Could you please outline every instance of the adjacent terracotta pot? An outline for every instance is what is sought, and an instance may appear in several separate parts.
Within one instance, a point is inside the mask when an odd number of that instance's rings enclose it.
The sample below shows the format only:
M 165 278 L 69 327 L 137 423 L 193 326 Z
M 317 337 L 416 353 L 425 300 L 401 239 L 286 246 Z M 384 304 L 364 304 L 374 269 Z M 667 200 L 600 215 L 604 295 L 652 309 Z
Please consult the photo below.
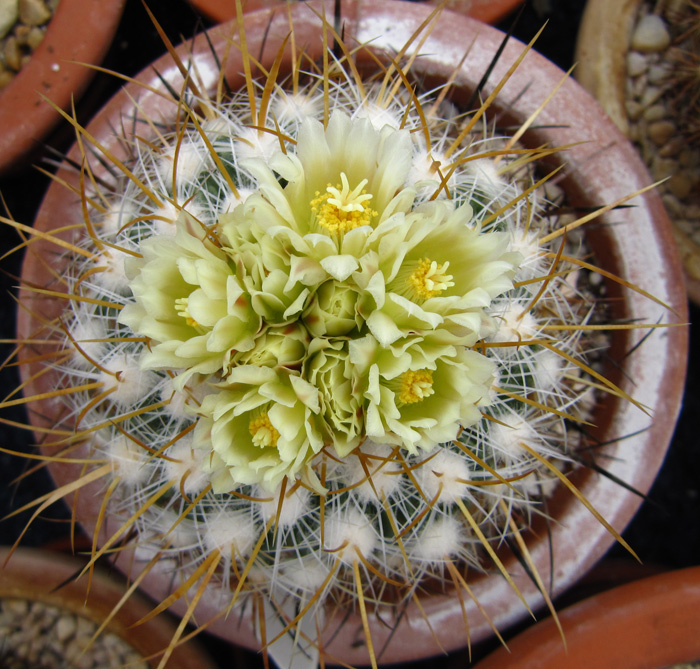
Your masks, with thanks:
M 28 62 L 0 95 L 0 174 L 5 173 L 29 153 L 49 132 L 60 118 L 57 112 L 43 100 L 44 96 L 66 111 L 72 102 L 82 94 L 95 71 L 88 65 L 101 63 L 109 47 L 121 16 L 125 0 L 62 0 L 49 25 L 43 40 Z
M 500 648 L 476 666 L 480 669 L 588 669 L 592 667 L 599 669 L 661 669 L 677 664 L 694 662 L 700 659 L 700 636 L 698 632 L 698 612 L 700 608 L 700 567 L 693 567 L 640 580 L 592 597 L 562 611 L 559 615 L 566 639 L 566 647 L 553 620 L 548 618 L 508 642 L 510 652 Z
M 448 0 L 445 8 L 449 9 L 487 23 L 495 23 L 506 16 L 522 3 L 522 0 Z M 235 17 L 235 0 L 188 0 L 198 10 L 214 21 L 221 23 L 231 20 Z M 266 8 L 283 7 L 285 3 L 278 0 L 243 0 L 244 11 L 248 12 Z M 441 4 L 436 0 L 429 0 L 432 5 Z
M 594 96 L 624 134 L 629 134 L 629 121 L 625 105 L 627 80 L 627 59 L 630 41 L 642 0 L 588 0 L 578 34 L 575 59 L 578 64 L 575 74 L 578 81 Z M 685 231 L 674 225 L 674 233 L 684 267 L 688 294 L 693 302 L 700 305 L 700 248 Z
M 680 405 L 686 364 L 687 334 L 683 327 L 654 332 L 632 355 L 625 355 L 642 336 L 638 331 L 614 331 L 607 374 L 656 415 L 655 421 L 626 402 L 608 396 L 594 416 L 600 442 L 606 444 L 598 463 L 642 493 L 647 492 L 663 460 Z M 529 145 L 570 145 L 555 158 L 566 166 L 562 183 L 572 204 L 595 206 L 621 198 L 648 184 L 649 178 L 632 148 L 592 99 L 575 81 L 567 80 L 522 140 Z M 637 207 L 621 209 L 605 219 L 617 225 L 592 226 L 588 239 L 598 263 L 649 291 L 674 308 L 679 322 L 686 321 L 685 293 L 667 218 L 656 194 L 648 193 L 636 200 Z M 610 535 L 566 490 L 559 490 L 549 502 L 551 545 L 543 524 L 525 537 L 544 582 L 558 594 L 587 571 L 614 541 Z M 481 77 L 502 40 L 502 33 L 461 15 L 444 12 L 422 49 L 427 55 L 416 60 L 432 83 L 449 78 L 470 44 L 469 54 L 456 76 L 456 99 L 467 97 Z M 374 648 L 385 648 L 380 661 L 406 661 L 465 646 L 467 641 L 459 599 L 454 596 L 427 597 L 422 605 L 432 621 L 432 632 L 416 608 L 409 608 L 395 634 L 372 616 Z M 360 41 L 394 54 L 432 10 L 412 3 L 361 1 L 344 3 L 344 30 Z M 524 120 L 540 105 L 563 75 L 553 64 L 532 51 L 501 92 L 503 120 Z M 153 92 L 132 85 L 114 97 L 89 126 L 89 132 L 120 156 L 120 146 L 111 129 L 134 125 L 121 119 L 133 117 L 133 97 L 138 97 L 141 110 L 159 119 L 173 118 L 178 109 Z M 642 499 L 602 475 L 580 468 L 570 478 L 618 532 L 624 529 Z M 528 614 L 524 606 L 500 574 L 476 575 L 471 584 L 477 598 L 501 630 Z M 258 55 L 264 44 L 263 63 L 270 63 L 290 29 L 287 14 L 266 10 L 245 16 L 249 50 Z M 367 663 L 366 647 L 355 642 L 363 636 L 358 615 L 330 625 L 324 650 L 349 664 Z M 648 322 L 677 317 L 644 297 L 610 283 L 608 289 L 615 317 Z M 35 223 L 40 230 L 55 228 L 58 220 L 82 220 L 80 200 L 66 188 L 51 185 Z M 291 6 L 297 40 L 314 59 L 321 53 L 320 7 Z M 58 316 L 63 305 L 33 292 L 22 297 L 28 308 L 19 311 L 19 337 L 27 337 L 42 328 L 42 319 Z M 43 259 L 55 257 L 54 247 L 38 242 L 24 261 L 23 280 L 34 285 L 57 286 Z M 256 644 L 247 619 L 233 616 L 213 622 L 210 630 L 245 646 Z M 542 607 L 542 596 L 513 556 L 502 552 L 502 558 L 531 608 Z M 169 57 L 164 57 L 139 76 L 139 82 L 163 90 L 155 69 L 177 90 L 180 76 Z M 30 395 L 51 389 L 57 381 L 55 375 L 32 376 L 40 369 L 33 363 L 24 365 L 25 392 Z M 98 509 L 91 498 L 94 488 L 80 494 L 77 515 L 89 534 L 94 530 Z M 488 94 L 524 48 L 511 39 L 485 90 Z M 476 641 L 494 633 L 473 602 L 467 601 L 471 640 Z M 203 37 L 179 50 L 198 63 L 212 62 L 209 43 Z M 43 426 L 61 420 L 61 403 L 56 400 L 32 415 L 32 422 Z M 157 598 L 167 595 L 171 574 L 155 573 L 144 582 L 145 589 Z M 216 50 L 224 50 L 232 28 L 223 26 L 210 30 L 208 38 Z M 76 467 L 55 463 L 50 469 L 58 485 L 77 477 Z M 233 88 L 241 86 L 241 64 L 232 50 L 226 69 Z M 215 607 L 204 605 L 197 615 L 200 622 L 218 613 Z M 212 75 L 208 84 L 215 85 L 216 68 L 197 68 Z M 67 171 L 60 176 L 77 184 L 77 177 Z M 118 563 L 128 571 L 128 556 Z M 330 1 L 324 9 L 329 16 L 334 5 Z
M 89 589 L 87 576 L 74 580 L 86 561 L 50 551 L 24 548 L 18 548 L 5 566 L 0 569 L 0 599 L 23 599 L 50 605 L 87 619 L 99 625 L 105 620 L 124 595 L 128 587 L 124 581 L 100 569 L 94 571 Z M 144 658 L 161 653 L 169 644 L 177 625 L 167 616 L 159 616 L 142 625 L 131 626 L 152 610 L 152 604 L 139 594 L 131 597 L 110 622 L 105 630 L 119 636 Z M 214 669 L 216 665 L 195 643 L 176 647 L 167 665 L 171 669 Z M 0 566 L 9 558 L 10 550 L 0 546 Z M 159 663 L 156 657 L 152 667 Z

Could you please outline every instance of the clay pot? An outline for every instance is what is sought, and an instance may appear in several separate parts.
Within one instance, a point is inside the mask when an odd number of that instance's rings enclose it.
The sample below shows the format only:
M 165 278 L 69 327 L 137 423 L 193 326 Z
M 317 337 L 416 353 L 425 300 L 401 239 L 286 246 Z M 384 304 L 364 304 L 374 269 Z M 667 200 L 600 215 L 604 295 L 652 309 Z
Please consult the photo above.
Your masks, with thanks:
M 648 491 L 663 460 L 680 405 L 686 364 L 687 332 L 681 327 L 655 332 L 632 355 L 625 355 L 643 335 L 637 331 L 613 331 L 607 375 L 653 412 L 655 421 L 626 402 L 607 396 L 592 418 L 602 447 L 597 463 L 642 493 Z M 522 140 L 529 145 L 570 145 L 555 158 L 566 166 L 562 183 L 572 204 L 589 207 L 612 202 L 645 186 L 650 180 L 634 151 L 588 94 L 572 80 L 567 80 Z M 616 225 L 592 226 L 588 238 L 598 264 L 646 289 L 674 308 L 679 323 L 687 321 L 685 294 L 669 224 L 658 197 L 652 191 L 638 198 L 635 207 L 622 209 L 604 219 Z M 563 488 L 549 502 L 551 544 L 542 522 L 525 536 L 542 578 L 555 594 L 569 587 L 601 557 L 614 540 L 595 518 Z M 501 32 L 461 15 L 444 12 L 421 50 L 428 55 L 416 60 L 431 83 L 448 79 L 470 44 L 469 54 L 456 75 L 456 99 L 467 97 L 481 77 L 502 40 Z M 374 647 L 385 650 L 379 661 L 406 661 L 465 646 L 467 639 L 459 599 L 454 596 L 432 596 L 421 603 L 433 622 L 431 631 L 416 608 L 409 608 L 395 634 L 371 615 Z M 361 1 L 344 3 L 345 33 L 394 53 L 430 13 L 431 8 L 410 3 Z M 503 122 L 524 120 L 541 105 L 563 73 L 539 54 L 530 52 L 501 92 Z M 177 112 L 176 105 L 149 91 L 131 85 L 114 97 L 89 126 L 88 131 L 120 156 L 119 140 L 111 129 L 132 126 L 120 121 L 133 115 L 131 98 L 138 97 L 143 112 L 164 120 Z M 621 532 L 638 508 L 641 498 L 601 475 L 581 467 L 570 478 L 613 527 Z M 475 575 L 470 587 L 500 630 L 529 614 L 500 574 Z M 264 42 L 263 62 L 269 65 L 289 30 L 287 14 L 268 10 L 245 15 L 249 51 L 258 55 Z M 323 650 L 349 664 L 367 664 L 367 649 L 355 642 L 363 636 L 359 615 L 330 623 Z M 608 287 L 614 317 L 651 322 L 668 317 L 670 312 L 633 292 L 611 283 Z M 59 220 L 82 220 L 80 199 L 63 187 L 51 185 L 35 223 L 41 231 L 56 227 L 56 211 L 65 212 Z M 41 330 L 42 318 L 56 318 L 64 305 L 33 292 L 22 297 L 28 308 L 19 311 L 19 337 Z M 319 12 L 301 4 L 291 6 L 297 40 L 314 59 L 322 52 Z M 53 246 L 38 242 L 24 261 L 23 281 L 58 288 L 44 263 L 55 255 Z M 246 647 L 256 644 L 247 617 L 215 621 L 208 629 Z M 513 555 L 503 552 L 501 556 L 532 610 L 542 607 L 543 598 Z M 162 90 L 162 83 L 154 71 L 167 72 L 176 91 L 180 85 L 171 60 L 166 56 L 138 76 L 139 82 Z M 485 89 L 488 94 L 520 54 L 524 46 L 511 39 Z M 494 631 L 473 603 L 466 601 L 472 643 L 490 636 Z M 77 515 L 89 535 L 94 528 L 98 511 L 88 489 L 78 498 Z M 57 379 L 48 373 L 34 378 L 36 363 L 22 367 L 29 395 L 52 389 Z M 171 574 L 156 573 L 144 581 L 144 588 L 155 597 L 167 596 Z M 61 404 L 55 400 L 31 417 L 35 425 L 53 424 L 61 417 Z M 191 50 L 198 62 L 211 61 L 209 41 L 201 38 L 179 50 L 182 55 Z M 76 467 L 53 463 L 50 470 L 59 486 L 77 477 Z M 209 40 L 216 50 L 224 50 L 232 26 L 221 26 L 209 30 Z M 238 54 L 231 50 L 226 72 L 233 89 L 242 84 Z M 219 611 L 205 604 L 197 615 L 203 622 Z M 77 176 L 64 171 L 60 176 L 77 184 Z M 117 563 L 128 571 L 128 556 Z M 324 10 L 332 16 L 331 1 Z
M 120 601 L 128 587 L 123 580 L 100 569 L 94 571 L 89 590 L 87 576 L 74 580 L 85 564 L 82 560 L 51 551 L 23 548 L 18 548 L 10 558 L 10 550 L 0 546 L 0 564 L 7 563 L 0 571 L 0 599 L 20 599 L 38 602 L 64 610 L 68 613 L 80 616 L 100 625 Z M 152 604 L 138 594 L 132 595 L 107 626 L 106 631 L 118 635 L 144 658 L 159 654 L 166 648 L 176 629 L 176 623 L 167 616 L 159 616 L 142 625 L 131 626 L 151 611 Z M 171 669 L 214 669 L 216 665 L 196 644 L 180 645 L 173 653 L 167 666 Z
M 587 599 L 562 611 L 559 615 L 566 639 L 566 648 L 552 619 L 545 620 L 508 642 L 510 652 L 499 649 L 477 665 L 478 669 L 587 669 L 591 667 L 598 669 L 657 669 L 697 661 L 700 656 L 700 637 L 697 632 L 698 612 L 700 605 L 700 567 L 692 567 L 639 580 Z
M 575 72 L 578 81 L 594 96 L 624 134 L 629 135 L 629 123 L 625 103 L 625 92 L 627 84 L 627 59 L 630 41 L 642 0 L 589 0 L 583 15 L 577 41 L 575 61 L 579 64 Z M 686 232 L 674 225 L 674 234 L 681 254 L 689 297 L 695 304 L 700 304 L 700 248 Z
M 521 4 L 522 0 L 448 0 L 446 8 L 487 23 L 495 23 L 506 16 Z M 235 17 L 235 0 L 188 0 L 196 9 L 214 21 L 221 23 L 231 20 Z M 279 0 L 243 0 L 243 7 L 246 12 L 267 8 L 273 9 L 285 5 Z M 436 0 L 430 0 L 430 4 L 436 5 L 440 3 Z
M 60 117 L 56 111 L 42 99 L 43 95 L 64 110 L 68 110 L 72 101 L 81 95 L 95 72 L 89 65 L 99 64 L 109 48 L 121 16 L 125 0 L 62 0 L 50 23 L 43 40 L 29 61 L 7 87 L 0 92 L 0 174 L 5 173 L 41 142 L 58 121 Z

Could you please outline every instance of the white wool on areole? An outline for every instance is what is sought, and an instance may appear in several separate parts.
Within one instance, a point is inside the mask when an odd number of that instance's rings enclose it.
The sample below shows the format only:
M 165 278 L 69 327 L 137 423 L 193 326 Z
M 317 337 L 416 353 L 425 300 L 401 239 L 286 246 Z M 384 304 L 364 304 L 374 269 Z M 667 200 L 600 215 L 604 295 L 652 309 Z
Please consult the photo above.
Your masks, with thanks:
M 101 320 L 93 317 L 78 305 L 74 320 L 72 321 L 68 330 L 70 340 L 67 344 L 71 351 L 71 360 L 78 368 L 86 370 L 94 368 L 93 363 L 88 358 L 97 363 L 107 351 L 107 343 L 99 340 L 106 339 L 107 333 Z
M 215 515 L 205 518 L 202 536 L 203 543 L 207 551 L 217 550 L 227 559 L 234 556 L 242 561 L 246 559 L 259 535 L 259 531 L 255 523 L 247 512 L 221 510 Z
M 468 486 L 472 475 L 466 458 L 442 446 L 437 446 L 423 464 L 414 471 L 414 475 L 418 484 L 425 495 L 431 500 L 437 498 L 440 503 L 453 503 L 468 496 Z
M 159 176 L 172 194 L 174 185 L 179 187 L 184 183 L 192 183 L 204 169 L 212 169 L 214 163 L 209 153 L 198 138 L 191 142 L 185 140 L 181 143 L 169 146 L 161 152 L 158 167 Z M 177 156 L 177 165 L 174 170 L 176 154 Z
M 388 461 L 395 447 L 383 444 L 378 444 L 368 439 L 346 460 L 342 475 L 347 486 L 353 486 L 353 493 L 364 503 L 380 503 L 382 496 L 388 498 L 397 491 L 401 484 L 401 467 L 398 463 Z
M 124 262 L 130 255 L 124 251 L 110 246 L 104 246 L 99 253 L 93 259 L 93 269 L 97 270 L 91 275 L 90 279 L 100 287 L 110 291 L 116 291 L 121 293 L 129 291 L 129 282 L 125 270 Z
M 428 520 L 410 548 L 411 556 L 421 561 L 433 563 L 442 563 L 446 560 L 459 556 L 464 542 L 464 532 L 463 523 L 451 515 L 447 516 L 441 515 Z
M 330 571 L 329 566 L 316 555 L 312 554 L 305 557 L 297 556 L 283 562 L 280 569 L 280 586 L 288 590 L 299 591 L 309 594 L 315 594 L 323 585 L 327 578 Z
M 108 458 L 115 476 L 117 476 L 128 485 L 135 486 L 147 483 L 151 477 L 152 469 L 149 465 L 149 453 L 141 446 L 122 434 L 115 434 L 102 448 Z
M 168 480 L 176 481 L 179 488 L 189 495 L 197 494 L 206 488 L 209 483 L 209 476 L 204 470 L 204 460 L 207 454 L 200 450 L 192 448 L 192 439 L 191 434 L 187 434 L 166 450 L 165 455 L 162 459 L 164 474 Z
M 528 309 L 528 302 L 520 299 L 502 299 L 493 303 L 489 311 L 497 327 L 496 332 L 488 339 L 494 342 L 515 343 L 535 338 L 539 331 L 537 320 Z M 501 349 L 501 353 L 506 355 L 509 350 L 515 352 L 516 347 L 506 347 Z
M 266 523 L 272 518 L 277 519 L 280 528 L 287 528 L 292 526 L 311 509 L 309 502 L 310 494 L 308 489 L 298 486 L 292 493 L 287 489 L 280 505 L 280 495 L 282 491 L 280 485 L 272 495 L 259 488 L 255 496 L 262 500 L 257 505 L 262 519 Z
M 104 390 L 112 390 L 108 397 L 109 401 L 123 408 L 132 408 L 135 403 L 149 395 L 157 383 L 159 378 L 154 372 L 142 369 L 137 360 L 118 355 L 101 363 L 104 368 L 98 375 L 98 381 L 104 384 Z
M 360 512 L 357 508 L 335 509 L 325 520 L 324 527 L 325 531 L 324 542 L 324 549 L 337 559 L 346 564 L 351 565 L 359 559 L 358 553 L 368 560 L 379 544 L 379 538 L 372 524 L 371 519 Z

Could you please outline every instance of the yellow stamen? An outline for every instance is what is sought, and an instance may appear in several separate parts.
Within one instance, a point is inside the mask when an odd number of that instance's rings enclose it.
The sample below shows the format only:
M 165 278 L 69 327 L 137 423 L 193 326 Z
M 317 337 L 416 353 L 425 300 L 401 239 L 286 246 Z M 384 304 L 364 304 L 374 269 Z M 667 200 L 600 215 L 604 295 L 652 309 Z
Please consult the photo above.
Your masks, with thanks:
M 417 269 L 409 276 L 408 281 L 415 296 L 421 299 L 426 300 L 436 296 L 454 285 L 453 276 L 447 273 L 449 266 L 449 262 L 445 262 L 443 265 L 425 258 L 419 261 Z
M 183 298 L 179 298 L 175 300 L 175 309 L 178 315 L 185 318 L 187 325 L 193 327 L 197 327 L 199 324 L 193 319 L 189 313 L 188 308 L 188 298 L 187 297 Z
M 377 212 L 368 207 L 368 202 L 374 196 L 367 194 L 364 188 L 368 182 L 365 178 L 351 191 L 346 173 L 340 173 L 341 183 L 334 187 L 329 183 L 325 193 L 316 192 L 316 196 L 310 203 L 312 212 L 316 215 L 316 219 L 319 225 L 334 234 L 341 235 L 355 228 L 370 224 L 372 217 L 377 215 Z
M 419 402 L 434 394 L 432 370 L 424 369 L 422 370 L 410 370 L 402 374 L 400 378 L 399 404 L 411 404 Z
M 263 412 L 255 418 L 250 421 L 249 426 L 249 430 L 252 436 L 253 444 L 259 448 L 270 447 L 276 447 L 280 435 L 269 419 L 267 412 Z

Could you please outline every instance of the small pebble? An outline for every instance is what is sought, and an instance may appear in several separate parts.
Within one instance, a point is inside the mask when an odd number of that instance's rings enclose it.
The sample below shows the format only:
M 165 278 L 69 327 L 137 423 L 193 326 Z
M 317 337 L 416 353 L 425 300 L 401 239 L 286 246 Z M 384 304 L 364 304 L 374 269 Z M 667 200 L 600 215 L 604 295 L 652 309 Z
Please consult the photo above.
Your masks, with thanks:
M 682 150 L 678 157 L 679 163 L 682 167 L 688 167 L 697 166 L 700 162 L 700 153 L 696 150 L 690 148 L 686 148 Z
M 6 66 L 11 70 L 18 71 L 21 66 L 21 56 L 22 56 L 17 39 L 11 35 L 5 40 L 5 44 L 3 50 L 3 55 Z
M 18 0 L 0 0 L 0 40 L 7 35 L 17 21 L 18 19 Z
M 668 177 L 672 176 L 678 169 L 677 162 L 673 159 L 656 156 L 653 160 L 652 169 L 651 169 L 653 177 L 656 180 L 666 179 Z
M 12 599 L 10 600 L 6 600 L 5 599 L 3 609 L 13 616 L 18 617 L 25 617 L 29 612 L 29 603 L 27 600 L 17 599 Z
M 678 172 L 670 178 L 667 184 L 666 184 L 670 192 L 678 198 L 681 199 L 687 198 L 692 189 L 692 180 L 683 172 Z
M 669 214 L 675 219 L 677 219 L 683 215 L 683 206 L 676 197 L 667 191 L 662 196 L 662 201 Z M 663 188 L 666 184 L 663 184 L 662 187 Z
M 633 100 L 627 100 L 625 104 L 627 115 L 630 120 L 635 121 L 640 118 L 644 110 L 643 106 L 639 103 Z
M 679 218 L 674 220 L 674 224 L 684 233 L 689 235 L 692 234 L 694 227 L 690 221 Z M 667 210 L 668 208 L 670 214 L 670 210 L 667 206 Z
M 683 136 L 675 136 L 666 143 L 659 151 L 659 155 L 663 157 L 676 157 L 682 152 L 688 141 Z
M 634 51 L 630 51 L 627 56 L 627 72 L 630 77 L 636 77 L 644 73 L 647 68 L 647 63 L 645 57 L 640 53 Z
M 62 616 L 56 624 L 56 635 L 59 641 L 63 642 L 74 636 L 77 627 L 75 619 L 73 616 Z
M 647 88 L 647 80 L 645 75 L 641 75 L 637 77 L 632 79 L 627 78 L 627 89 L 629 97 L 637 98 L 641 98 Z
M 645 107 L 649 107 L 655 104 L 662 96 L 663 90 L 658 87 L 647 85 L 641 93 L 641 98 L 640 103 Z
M 662 146 L 667 143 L 670 138 L 676 133 L 676 128 L 673 122 L 666 120 L 660 120 L 649 124 L 648 129 L 648 134 L 651 140 L 658 146 Z
M 653 85 L 659 85 L 665 83 L 669 73 L 668 65 L 664 64 L 660 64 L 658 65 L 653 65 L 649 67 L 647 75 L 649 83 Z
M 29 26 L 38 26 L 48 22 L 51 17 L 51 12 L 42 0 L 19 0 L 18 6 L 19 18 L 22 23 Z
M 33 52 L 43 40 L 45 33 L 45 31 L 38 27 L 32 27 L 29 32 L 27 38 L 27 45 Z
M 644 53 L 657 52 L 661 51 L 669 46 L 671 39 L 665 23 L 659 16 L 652 14 L 648 14 L 641 19 L 634 30 L 630 44 L 633 49 Z
M 655 104 L 651 106 L 646 108 L 643 113 L 644 119 L 650 122 L 658 121 L 665 118 L 668 114 L 666 107 L 662 104 Z

